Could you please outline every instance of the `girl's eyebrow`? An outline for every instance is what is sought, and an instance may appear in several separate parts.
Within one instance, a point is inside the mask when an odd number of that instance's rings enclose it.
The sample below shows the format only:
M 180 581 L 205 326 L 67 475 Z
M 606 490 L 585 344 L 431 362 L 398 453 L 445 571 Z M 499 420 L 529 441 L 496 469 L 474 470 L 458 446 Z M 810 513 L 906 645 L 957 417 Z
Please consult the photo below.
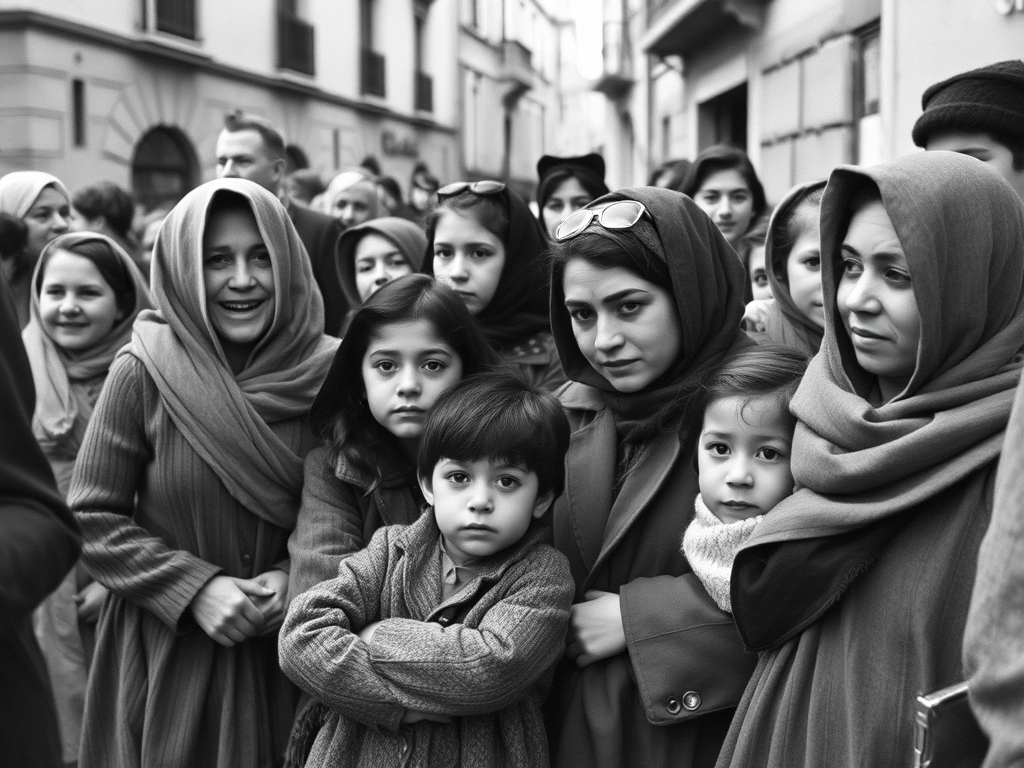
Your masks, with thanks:
M 602 303 L 607 304 L 613 303 L 633 294 L 641 294 L 647 296 L 653 295 L 650 292 L 643 289 L 633 287 L 635 288 L 628 288 L 609 295 L 602 299 Z
M 432 355 L 441 354 L 450 356 L 454 354 L 452 351 L 443 347 L 432 347 L 415 351 L 417 355 Z M 374 349 L 369 352 L 371 357 L 376 355 L 399 356 L 402 351 L 391 349 Z

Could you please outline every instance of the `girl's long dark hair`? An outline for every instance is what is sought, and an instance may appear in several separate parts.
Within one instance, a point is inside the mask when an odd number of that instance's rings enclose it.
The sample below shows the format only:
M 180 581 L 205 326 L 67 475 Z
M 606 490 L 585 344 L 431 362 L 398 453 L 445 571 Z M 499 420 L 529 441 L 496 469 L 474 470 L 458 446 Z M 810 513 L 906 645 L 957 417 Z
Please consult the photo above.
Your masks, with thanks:
M 464 377 L 491 369 L 499 360 L 485 338 L 479 324 L 470 314 L 461 298 L 455 291 L 427 275 L 415 274 L 401 277 L 387 284 L 371 296 L 353 316 L 338 354 L 343 358 L 333 367 L 338 376 L 329 375 L 325 385 L 334 389 L 320 413 L 314 414 L 314 421 L 319 423 L 320 436 L 331 448 L 328 458 L 329 471 L 334 469 L 339 460 L 366 477 L 371 492 L 389 475 L 388 469 L 406 466 L 410 463 L 400 450 L 396 439 L 372 416 L 367 403 L 361 363 L 373 335 L 386 325 L 421 320 L 429 321 L 438 334 L 459 356 Z

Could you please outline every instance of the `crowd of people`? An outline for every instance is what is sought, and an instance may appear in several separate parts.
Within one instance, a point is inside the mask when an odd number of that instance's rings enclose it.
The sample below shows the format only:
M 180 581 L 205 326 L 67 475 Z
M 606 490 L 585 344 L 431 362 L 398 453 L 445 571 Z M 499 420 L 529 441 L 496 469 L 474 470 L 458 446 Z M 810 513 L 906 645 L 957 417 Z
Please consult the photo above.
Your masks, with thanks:
M 217 179 L 197 187 L 160 216 L 138 221 L 129 194 L 108 182 L 70 193 L 56 176 L 23 170 L 0 177 L 0 412 L 0 709 L 0 762 L 32 768 L 487 766 L 750 768 L 911 765 L 915 748 L 914 698 L 967 681 L 971 707 L 991 745 L 953 736 L 956 765 L 1001 768 L 1024 762 L 1024 501 L 1024 385 L 1024 61 L 1007 61 L 955 76 L 926 90 L 913 138 L 926 151 L 801 182 L 772 206 L 746 153 L 724 145 L 656 169 L 646 186 L 609 190 L 602 156 L 541 157 L 533 203 L 499 180 L 441 182 L 417 166 L 408 201 L 371 158 L 325 183 L 309 170 L 287 174 L 284 138 L 266 119 L 229 113 L 216 143 Z

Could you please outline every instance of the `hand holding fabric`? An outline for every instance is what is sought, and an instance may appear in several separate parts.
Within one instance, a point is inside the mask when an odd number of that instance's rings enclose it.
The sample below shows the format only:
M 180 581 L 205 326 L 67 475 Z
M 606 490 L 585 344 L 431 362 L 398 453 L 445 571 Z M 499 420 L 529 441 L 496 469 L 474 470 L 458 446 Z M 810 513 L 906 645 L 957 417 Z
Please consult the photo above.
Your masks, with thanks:
M 253 580 L 224 576 L 214 576 L 197 594 L 190 605 L 190 609 L 197 623 L 204 632 L 221 645 L 229 647 L 255 636 L 262 631 L 266 622 L 263 613 L 250 598 L 266 598 L 275 595 L 273 590 Z
M 287 572 L 279 569 L 272 569 L 255 577 L 254 582 L 268 589 L 273 590 L 273 594 L 264 598 L 257 596 L 252 602 L 261 610 L 265 622 L 260 634 L 265 636 L 277 632 L 283 622 L 288 606 L 287 599 L 290 576 Z
M 602 659 L 610 657 L 626 650 L 626 640 L 623 626 L 619 594 L 593 590 L 585 593 L 586 602 L 574 604 L 571 609 L 569 630 L 567 639 L 568 645 L 566 652 L 567 656 L 582 668 Z
M 93 625 L 98 621 L 100 610 L 109 591 L 106 587 L 98 582 L 93 581 L 75 595 L 75 600 L 79 620 Z

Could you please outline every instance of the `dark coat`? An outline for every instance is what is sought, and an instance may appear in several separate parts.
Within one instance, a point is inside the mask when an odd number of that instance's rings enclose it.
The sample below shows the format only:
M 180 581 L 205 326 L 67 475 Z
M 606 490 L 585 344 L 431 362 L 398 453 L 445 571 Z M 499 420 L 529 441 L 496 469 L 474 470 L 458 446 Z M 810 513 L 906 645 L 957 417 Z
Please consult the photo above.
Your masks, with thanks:
M 341 224 L 336 218 L 289 201 L 287 208 L 289 215 L 310 258 L 315 279 L 323 297 L 326 334 L 336 337 L 340 336 L 343 323 L 349 307 L 340 283 L 335 265 L 335 249 L 342 232 Z
M 562 653 L 573 588 L 565 557 L 542 542 L 542 530 L 530 530 L 520 542 L 488 561 L 457 594 L 443 600 L 438 529 L 432 513 L 427 512 L 412 526 L 390 526 L 377 531 L 367 548 L 344 560 L 336 577 L 309 590 L 292 604 L 280 635 L 281 668 L 300 686 L 331 708 L 313 744 L 307 765 L 352 768 L 359 766 L 542 768 L 547 765 L 547 747 L 540 710 L 553 664 Z M 452 721 L 399 725 L 407 708 L 452 717 Z M 380 621 L 368 644 L 355 634 L 368 625 Z
M 566 660 L 557 672 L 550 710 L 554 766 L 616 767 L 629 765 L 686 767 L 713 765 L 727 726 L 757 659 L 745 652 L 731 617 L 714 604 L 680 552 L 681 538 L 694 513 L 693 500 L 698 492 L 692 445 L 682 446 L 675 431 L 656 436 L 645 458 L 626 479 L 614 503 L 610 504 L 616 467 L 617 436 L 613 417 L 596 389 L 573 382 L 560 394 L 573 430 L 567 459 L 566 488 L 555 507 L 554 534 L 556 547 L 568 555 L 580 602 L 588 589 L 619 593 L 628 651 L 580 669 Z M 595 519 L 594 511 L 611 507 L 609 519 Z
M 305 460 L 302 500 L 296 526 L 288 542 L 291 561 L 289 591 L 291 599 L 322 582 L 337 577 L 340 560 L 366 546 L 376 530 L 387 525 L 415 523 L 420 513 L 420 494 L 398 475 L 392 476 L 371 492 L 367 492 L 368 483 L 344 467 L 333 469 L 327 466 L 329 447 L 322 445 L 310 451 Z
M 27 768 L 61 766 L 60 742 L 50 682 L 30 624 L 31 611 L 57 586 L 76 561 L 80 547 L 77 527 L 57 490 L 50 468 L 31 431 L 31 421 L 34 405 L 31 374 L 7 285 L 0 284 L 0 441 L 0 763 Z

